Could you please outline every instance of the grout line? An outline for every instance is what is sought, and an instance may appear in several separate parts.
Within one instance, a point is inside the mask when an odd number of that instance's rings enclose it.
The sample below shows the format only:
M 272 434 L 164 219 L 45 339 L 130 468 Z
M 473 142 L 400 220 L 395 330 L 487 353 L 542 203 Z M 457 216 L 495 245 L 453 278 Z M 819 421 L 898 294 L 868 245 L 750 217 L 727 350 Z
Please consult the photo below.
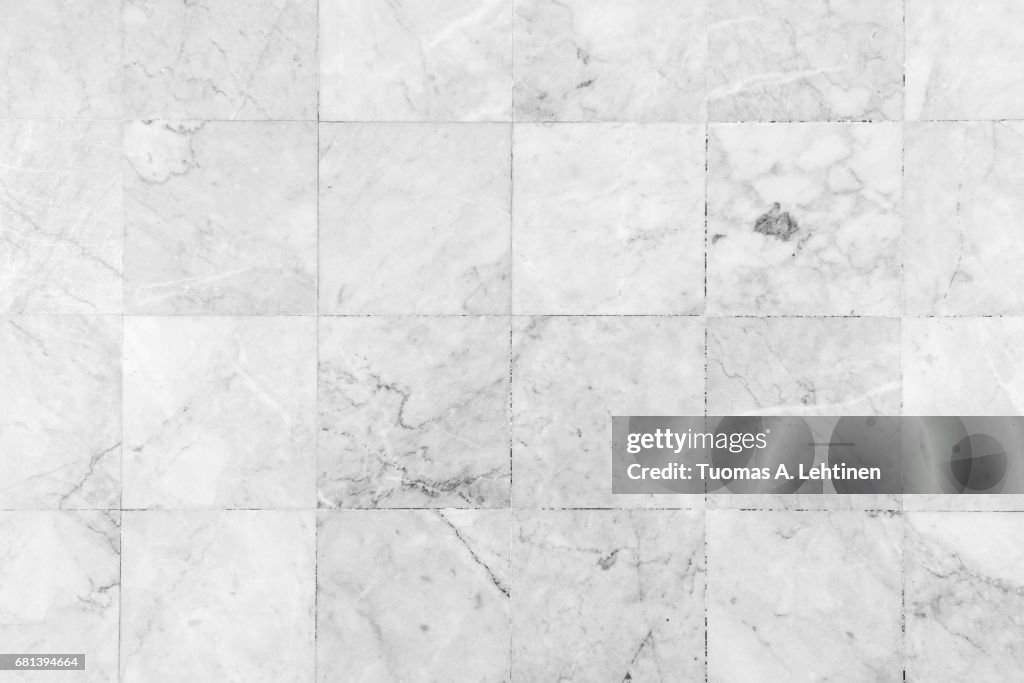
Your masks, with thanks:
M 173 116 L 163 117 L 56 117 L 52 116 L 6 117 L 0 116 L 0 122 L 58 121 L 81 122 L 170 122 L 237 123 L 241 124 L 260 123 L 317 123 L 367 125 L 459 125 L 522 124 L 534 126 L 587 125 L 604 126 L 630 125 L 645 126 L 670 125 L 704 125 L 715 126 L 781 124 L 805 125 L 886 124 L 908 123 L 913 124 L 1012 123 L 1024 122 L 1024 118 L 1005 117 L 961 119 L 829 119 L 805 120 L 783 119 L 739 119 L 735 120 L 693 119 L 656 119 L 646 120 L 600 119 L 589 120 L 575 119 L 558 120 L 514 119 L 449 120 L 379 119 L 324 119 L 307 118 L 229 119 Z
M 704 5 L 704 17 L 705 23 L 704 38 L 705 42 L 704 97 L 705 114 L 704 135 L 705 140 L 703 186 L 704 217 L 703 244 L 704 251 L 703 274 L 704 293 L 703 302 L 703 325 L 704 417 L 708 417 L 709 403 L 708 316 L 709 230 L 709 196 L 710 154 L 710 100 L 708 96 L 710 81 L 710 0 L 705 0 Z M 703 498 L 704 508 L 702 515 L 703 529 L 703 550 L 704 572 L 703 590 L 704 622 L 704 682 L 709 683 L 709 592 L 710 574 L 708 570 L 708 521 L 709 515 L 707 487 L 705 483 Z
M 871 320 L 884 319 L 955 320 L 1024 319 L 1024 311 L 1018 314 L 961 314 L 955 315 L 893 314 L 855 314 L 851 315 L 833 314 L 812 315 L 804 314 L 731 314 L 697 312 L 693 313 L 542 313 L 510 313 L 506 312 L 470 314 L 458 313 L 364 313 L 354 314 L 332 313 L 273 313 L 263 314 L 198 312 L 194 313 L 129 313 L 107 312 L 39 312 L 0 313 L 0 318 L 118 317 L 123 319 L 182 318 L 312 318 L 364 318 L 385 319 L 408 318 L 513 318 L 529 319 L 536 318 L 647 318 L 749 320 L 772 319 L 804 319 L 827 320 L 860 319 Z
M 903 348 L 904 323 L 906 315 L 906 118 L 906 0 L 902 0 L 903 14 L 902 32 L 903 64 L 903 120 L 900 124 L 900 237 L 899 264 L 899 292 L 900 310 L 898 347 L 897 352 L 899 359 L 899 415 L 903 417 L 904 403 L 906 396 L 906 372 Z M 906 494 L 899 497 L 900 559 L 900 594 L 899 598 L 900 648 L 900 666 L 903 681 L 906 680 Z
M 508 537 L 508 585 L 509 593 L 508 604 L 509 682 L 514 681 L 514 598 L 516 591 L 515 587 L 513 554 L 514 504 L 513 496 L 514 484 L 514 436 L 515 432 L 514 407 L 514 311 L 514 282 L 515 260 L 514 242 L 515 180 L 515 2 L 509 4 L 510 20 L 510 73 L 509 94 L 510 98 L 509 151 L 510 155 L 509 180 L 509 293 L 508 297 L 509 353 L 508 423 L 509 451 L 509 499 L 507 523 Z
M 127 446 L 125 439 L 126 350 L 125 343 L 125 272 L 125 255 L 128 242 L 127 228 L 126 175 L 126 145 L 127 113 L 126 82 L 126 30 L 125 30 L 123 10 L 119 16 L 121 45 L 121 81 L 120 85 L 121 113 L 118 135 L 118 162 L 120 174 L 121 224 L 121 257 L 119 282 L 120 292 L 119 310 L 121 341 L 119 352 L 120 376 L 120 420 L 121 444 L 119 453 L 118 548 L 118 607 L 117 640 L 117 682 L 121 682 L 123 675 L 122 648 L 125 594 L 124 567 L 125 542 L 124 533 L 125 516 L 124 507 L 124 463 Z
M 123 509 L 113 508 L 0 508 L 0 514 L 31 513 L 167 513 L 206 514 L 248 512 L 271 513 L 383 513 L 401 511 L 496 511 L 509 510 L 528 512 L 568 512 L 589 511 L 602 512 L 653 511 L 700 511 L 705 508 L 698 506 L 658 506 L 642 507 L 626 505 L 619 507 L 587 507 L 527 506 L 512 508 L 506 505 L 495 507 L 406 507 L 351 508 L 329 507 L 286 508 L 278 507 L 254 508 L 127 508 Z M 818 507 L 730 507 L 707 508 L 713 512 L 730 511 L 780 513 L 798 512 L 831 513 L 867 512 L 900 515 L 904 513 L 1009 514 L 1024 514 L 1024 507 L 1015 508 L 971 508 L 923 507 L 904 511 L 894 507 L 850 507 L 840 508 Z M 951 494 L 885 494 L 892 496 L 923 495 L 947 495 L 966 500 L 967 495 Z M 748 494 L 710 494 L 709 501 L 721 496 L 744 496 Z M 827 494 L 805 494 L 823 500 L 836 497 Z M 684 495 L 697 497 L 698 503 L 702 497 L 697 494 L 671 494 L 666 497 Z M 753 496 L 762 495 L 776 495 L 783 498 L 792 497 L 785 494 L 749 494 Z M 1022 498 L 1023 494 L 988 494 Z
M 314 383 L 314 409 L 313 472 L 312 489 L 314 537 L 313 614 L 313 682 L 319 681 L 319 635 L 318 631 L 319 619 L 319 511 L 317 507 L 319 480 L 320 404 L 320 339 L 321 263 L 321 239 L 320 228 L 321 180 L 320 176 L 321 160 L 321 70 L 320 36 L 321 32 L 320 13 L 320 1 L 318 0 L 316 10 L 315 64 L 316 70 L 316 146 L 314 163 L 316 164 L 316 182 L 315 186 L 316 198 L 315 212 L 316 222 L 316 258 L 315 319 L 314 332 L 315 336 Z

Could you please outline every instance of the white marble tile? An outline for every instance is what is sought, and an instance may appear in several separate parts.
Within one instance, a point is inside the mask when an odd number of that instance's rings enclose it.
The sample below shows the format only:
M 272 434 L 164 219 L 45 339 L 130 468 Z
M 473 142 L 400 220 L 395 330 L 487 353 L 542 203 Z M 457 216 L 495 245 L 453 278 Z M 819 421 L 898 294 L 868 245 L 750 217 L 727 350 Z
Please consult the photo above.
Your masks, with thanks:
M 308 508 L 315 507 L 316 321 L 311 317 L 127 317 L 124 332 L 125 412 L 124 503 L 126 508 Z
M 901 128 L 895 123 L 794 123 L 790 124 L 716 124 L 709 131 L 707 296 L 709 312 L 726 315 L 893 315 L 900 311 L 901 166 Z
M 517 681 L 704 681 L 704 581 L 704 517 L 700 511 L 586 511 L 515 511 L 513 523 L 512 648 L 512 678 Z
M 134 313 L 171 314 L 262 314 L 314 312 L 316 303 L 317 124 L 273 122 L 133 122 L 126 130 L 125 202 L 126 206 L 125 278 L 126 309 Z
M 862 0 L 855 2 L 803 2 L 799 0 L 715 0 L 709 3 L 708 110 L 712 120 L 737 121 L 786 120 L 828 121 L 833 120 L 898 120 L 902 117 L 903 75 L 903 9 L 901 3 L 888 0 Z
M 315 517 L 314 511 L 222 511 L 218 512 L 140 511 L 124 513 L 122 544 L 121 680 L 126 683 L 194 680 L 296 682 L 312 680 L 314 667 Z
M 321 511 L 318 525 L 317 604 L 317 680 L 325 683 L 337 681 L 464 681 L 504 683 L 509 680 L 510 655 L 509 634 L 509 510 L 382 511 L 354 511 Z
M 124 91 L 126 112 L 135 119 L 186 119 L 315 120 L 317 105 L 317 0 L 252 0 L 242 3 L 219 0 L 177 3 L 160 0 L 126 0 L 123 9 L 124 43 Z
M 1024 71 L 1020 67 L 1024 54 L 1024 37 L 1018 29 L 1024 20 L 1024 6 L 1015 0 L 987 0 L 983 2 L 968 0 L 906 0 L 906 116 L 907 120 L 926 119 L 991 119 L 1024 117 Z
M 369 508 L 380 507 L 503 507 L 509 504 L 510 470 L 509 443 L 509 324 L 507 319 L 482 317 L 422 318 L 418 317 L 320 318 L 318 476 L 321 507 Z
M 117 508 L 120 504 L 121 423 L 121 322 L 116 316 L 21 316 L 0 318 L 0 498 L 0 509 Z
M 1024 319 L 1018 318 L 906 318 L 903 323 L 903 356 L 904 378 L 903 412 L 907 415 L 1020 415 L 1024 410 L 1024 363 L 1019 352 L 1020 340 L 1024 335 Z
M 708 593 L 708 681 L 718 683 L 807 680 L 902 681 L 901 520 L 889 514 L 852 511 L 812 512 L 746 512 L 708 511 L 707 551 Z
M 58 121 L 0 121 L 0 258 L 0 311 L 15 313 L 119 313 L 121 308 L 121 268 L 123 233 L 122 177 L 120 148 L 122 124 L 114 122 Z
M 845 415 L 898 414 L 900 397 L 900 320 L 895 318 L 709 318 L 707 342 L 708 372 L 708 410 L 711 415 L 756 414 L 801 415 Z
M 1021 242 L 1019 222 L 1024 208 L 1024 124 L 1017 122 L 974 122 L 966 123 L 928 123 L 906 124 L 904 290 L 907 313 L 922 315 L 991 315 L 1024 313 L 1024 246 Z
M 0 512 L 0 616 L 0 641 L 5 652 L 31 654 L 85 654 L 85 672 L 63 672 L 51 676 L 60 680 L 115 683 L 118 679 L 118 624 L 120 592 L 119 554 L 120 550 L 118 513 L 92 511 L 72 512 L 39 511 L 35 512 Z M 47 673 L 4 671 L 3 681 L 35 683 L 47 677 Z
M 459 0 L 438 5 L 402 0 L 384 3 L 371 0 L 323 0 L 319 6 L 320 114 L 321 120 L 346 121 L 509 121 L 511 114 L 512 55 L 511 50 L 512 0 Z
M 1012 513 L 911 513 L 906 518 L 906 587 L 905 592 L 907 681 L 1003 681 L 1014 678 L 1024 660 L 1024 581 L 1020 570 L 1024 557 L 1024 515 Z
M 71 3 L 60 0 L 37 0 L 29 3 L 7 2 L 0 9 L 0 25 L 5 26 L 0 36 L 0 63 L 4 64 L 0 86 L 0 118 L 61 118 L 120 119 L 122 114 L 121 81 L 122 69 L 121 0 L 92 0 L 87 3 Z
M 511 130 L 508 124 L 323 124 L 320 133 L 320 313 L 355 314 L 508 314 L 509 306 L 511 203 Z
M 521 124 L 514 129 L 513 268 L 513 311 L 522 314 L 698 314 L 703 308 L 704 136 L 702 127 L 686 124 L 569 124 L 537 125 Z
M 517 0 L 515 7 L 514 38 L 515 83 L 514 92 L 516 120 L 533 121 L 702 121 L 705 117 L 704 93 L 707 46 L 705 3 L 694 0 L 636 0 L 626 3 L 609 0 L 568 0 L 559 3 L 546 0 Z
M 513 417 L 514 503 L 516 507 L 704 507 L 703 495 L 612 495 L 611 461 L 612 417 L 636 415 L 703 415 L 704 392 L 703 325 L 699 318 L 640 317 L 541 317 L 516 319 L 513 331 L 512 405 Z
M 900 320 L 893 318 L 709 318 L 707 339 L 708 413 L 714 415 L 746 414 L 800 416 L 898 415 L 900 407 Z M 838 494 L 831 482 L 806 482 L 796 494 L 733 494 L 721 490 L 708 497 L 708 508 L 781 509 L 901 509 L 901 500 L 897 494 Z M 830 443 L 835 422 L 818 420 L 810 426 L 816 443 Z M 828 445 L 814 447 L 814 464 L 828 463 Z

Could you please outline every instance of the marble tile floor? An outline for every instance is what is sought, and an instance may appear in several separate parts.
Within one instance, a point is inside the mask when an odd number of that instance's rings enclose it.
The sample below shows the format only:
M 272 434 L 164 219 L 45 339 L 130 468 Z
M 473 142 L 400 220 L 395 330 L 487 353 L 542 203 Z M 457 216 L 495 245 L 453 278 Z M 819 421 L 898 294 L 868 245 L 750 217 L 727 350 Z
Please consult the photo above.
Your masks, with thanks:
M 93 1 L 0 2 L 0 650 L 87 653 L 87 670 L 60 674 L 65 681 L 541 682 L 1016 681 L 1024 667 L 1024 496 L 614 496 L 609 489 L 612 414 L 1015 415 L 1024 410 L 1024 239 L 1024 6 L 1016 0 L 633 0 L 454 0 L 436 5 L 409 0 Z M 38 681 L 31 673 L 0 672 L 0 681 Z

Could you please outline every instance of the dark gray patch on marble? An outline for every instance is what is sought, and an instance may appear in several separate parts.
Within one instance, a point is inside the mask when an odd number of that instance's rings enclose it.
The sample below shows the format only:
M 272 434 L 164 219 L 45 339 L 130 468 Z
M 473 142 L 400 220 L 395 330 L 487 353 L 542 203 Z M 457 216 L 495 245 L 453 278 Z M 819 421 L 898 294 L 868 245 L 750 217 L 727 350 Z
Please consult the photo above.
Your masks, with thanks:
M 771 209 L 756 220 L 754 228 L 755 232 L 787 241 L 799 230 L 799 226 L 789 213 L 781 211 L 780 203 L 774 203 Z

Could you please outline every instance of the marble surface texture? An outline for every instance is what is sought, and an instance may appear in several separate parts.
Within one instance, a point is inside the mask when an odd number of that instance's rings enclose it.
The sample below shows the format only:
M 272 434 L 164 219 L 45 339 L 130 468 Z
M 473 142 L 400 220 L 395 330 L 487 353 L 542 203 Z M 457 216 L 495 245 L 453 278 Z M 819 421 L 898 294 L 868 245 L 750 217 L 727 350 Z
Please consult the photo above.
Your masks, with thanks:
M 124 334 L 124 424 L 125 454 L 122 463 L 124 505 L 129 508 L 233 508 L 246 509 L 309 508 L 314 504 L 315 490 L 316 324 L 311 318 L 263 317 L 137 317 L 127 319 Z
M 3 227 L 3 239 L 0 243 L 0 310 L 4 313 L 121 313 L 123 222 L 123 193 L 121 163 L 121 126 L 118 122 L 98 121 L 42 120 L 31 121 L 1 120 L 0 125 L 0 223 Z
M 567 0 L 559 3 L 542 0 L 517 0 L 514 4 L 513 48 L 515 77 L 513 87 L 516 120 L 526 121 L 699 121 L 705 119 L 705 87 L 707 63 L 707 14 L 702 2 L 663 0 L 635 0 L 625 3 L 608 0 Z
M 335 121 L 508 121 L 511 113 L 512 44 L 510 0 L 457 0 L 440 4 L 426 4 L 409 0 L 398 0 L 383 3 L 372 0 L 320 0 L 319 5 L 319 101 L 321 120 Z
M 704 651 L 703 603 L 705 594 L 704 521 L 701 511 L 544 511 L 516 510 L 512 534 L 512 574 L 521 582 L 512 597 L 512 679 L 517 680 L 696 680 L 703 677 Z
M 707 214 L 707 309 L 715 315 L 892 315 L 900 313 L 901 179 L 901 126 L 890 123 L 749 123 L 710 125 L 708 132 Z M 784 221 L 787 228 L 756 229 L 763 218 L 772 227 Z
M 1013 0 L 988 0 L 978 3 L 967 0 L 907 0 L 905 4 L 906 48 L 906 99 L 905 115 L 908 120 L 979 120 L 1018 119 L 1024 117 L 1024 74 L 1019 67 L 1024 55 L 1024 44 L 1017 28 L 1024 17 L 1024 7 Z
M 811 512 L 765 512 L 719 511 L 708 518 L 707 582 L 708 681 L 810 680 L 901 681 L 902 552 L 901 520 L 889 514 L 855 511 Z
M 611 417 L 615 415 L 686 415 L 702 413 L 704 396 L 703 329 L 693 318 L 537 316 L 517 319 L 512 338 L 512 411 L 513 505 L 526 508 L 668 506 L 703 507 L 703 497 L 628 496 L 611 494 L 607 482 L 609 466 L 608 449 L 611 442 Z
M 702 249 L 704 152 L 702 130 L 687 124 L 634 124 L 524 125 L 515 126 L 513 184 L 513 312 L 517 314 L 694 314 L 701 311 L 703 296 Z
M 1018 227 L 1024 206 L 1024 123 L 1013 121 L 965 122 L 908 123 L 906 128 L 904 249 L 906 253 L 904 294 L 906 311 L 915 315 L 1019 315 L 1024 313 L 1024 272 L 1020 267 L 1024 252 Z
M 504 124 L 340 124 L 323 124 L 320 151 L 319 257 L 320 312 L 335 314 L 509 314 L 511 255 L 511 126 Z
M 122 7 L 123 51 L 123 92 L 125 113 L 136 119 L 302 120 L 312 118 L 317 110 L 317 0 L 250 0 L 242 4 L 217 0 L 209 2 L 166 2 L 162 0 L 126 0 Z
M 566 683 L 1017 682 L 1024 667 L 1024 495 L 838 495 L 830 482 L 795 494 L 613 495 L 609 471 L 613 415 L 1016 415 L 1024 411 L 1024 35 L 1020 0 L 248 0 L 0 0 L 0 651 L 86 654 L 87 670 L 53 675 L 81 682 Z M 46 675 L 3 671 L 0 681 L 39 681 Z
M 134 313 L 167 314 L 242 314 L 309 313 L 315 311 L 317 235 L 317 127 L 310 123 L 263 122 L 135 121 L 125 125 L 125 255 L 125 310 Z
M 122 439 L 121 395 L 122 377 L 121 355 L 122 323 L 118 316 L 10 316 L 0 319 L 0 387 L 0 488 L 0 510 L 115 509 L 120 506 Z
M 903 6 L 891 0 L 867 0 L 835 2 L 804 2 L 800 0 L 715 0 L 708 2 L 708 109 L 712 121 L 772 120 L 779 121 L 899 120 L 903 114 Z
M 321 317 L 320 326 L 318 477 L 319 502 L 324 507 L 503 507 L 509 504 L 510 473 L 508 400 L 509 396 L 509 329 L 506 321 L 492 317 L 412 318 Z
M 317 677 L 318 681 L 359 680 L 508 681 L 510 665 L 510 535 L 509 510 L 398 510 L 377 512 L 328 510 L 320 513 L 318 528 L 317 585 Z

